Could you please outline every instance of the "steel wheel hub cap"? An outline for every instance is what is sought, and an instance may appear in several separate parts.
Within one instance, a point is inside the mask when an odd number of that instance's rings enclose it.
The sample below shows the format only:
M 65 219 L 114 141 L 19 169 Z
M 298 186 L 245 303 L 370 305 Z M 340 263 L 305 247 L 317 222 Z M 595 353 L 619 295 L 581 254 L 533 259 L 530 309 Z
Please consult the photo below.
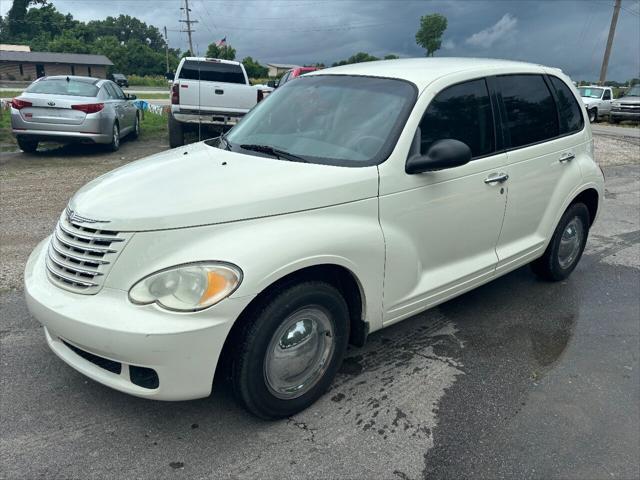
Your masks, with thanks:
M 319 382 L 326 370 L 334 350 L 334 336 L 333 325 L 327 312 L 318 305 L 301 309 L 287 317 L 271 339 L 266 353 L 264 365 L 264 375 L 268 388 L 273 395 L 282 399 L 292 399 L 303 395 Z
M 578 217 L 574 217 L 566 226 L 561 238 L 558 253 L 558 259 L 560 267 L 564 269 L 568 268 L 574 261 L 577 257 L 583 240 L 583 233 L 584 229 L 582 220 Z

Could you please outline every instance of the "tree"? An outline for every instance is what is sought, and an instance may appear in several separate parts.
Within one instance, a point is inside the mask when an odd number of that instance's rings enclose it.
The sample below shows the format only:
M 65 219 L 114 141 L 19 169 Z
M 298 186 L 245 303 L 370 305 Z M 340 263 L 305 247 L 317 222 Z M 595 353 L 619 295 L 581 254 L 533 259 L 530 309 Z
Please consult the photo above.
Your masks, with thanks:
M 379 60 L 379 58 L 364 52 L 358 52 L 347 59 L 332 63 L 332 66 L 340 66 L 350 64 Z
M 14 0 L 11 7 L 8 12 L 6 18 L 6 26 L 8 37 L 20 37 L 29 29 L 28 22 L 26 21 L 27 9 L 30 4 L 37 4 L 46 5 L 46 0 Z
M 268 68 L 261 65 L 260 63 L 249 56 L 250 57 L 246 57 L 241 61 L 244 66 L 248 77 L 253 78 L 263 78 L 267 77 L 268 73 Z
M 420 20 L 420 27 L 415 37 L 417 44 L 423 47 L 426 51 L 425 56 L 433 56 L 436 51 L 441 48 L 442 36 L 447 27 L 447 19 L 443 15 L 437 14 L 428 15 L 422 16 Z
M 400 57 L 394 54 L 388 54 L 383 57 L 384 60 L 399 59 Z
M 236 51 L 233 47 L 229 45 L 219 46 L 215 43 L 211 43 L 207 48 L 206 57 L 209 58 L 215 58 L 229 60 L 235 60 Z

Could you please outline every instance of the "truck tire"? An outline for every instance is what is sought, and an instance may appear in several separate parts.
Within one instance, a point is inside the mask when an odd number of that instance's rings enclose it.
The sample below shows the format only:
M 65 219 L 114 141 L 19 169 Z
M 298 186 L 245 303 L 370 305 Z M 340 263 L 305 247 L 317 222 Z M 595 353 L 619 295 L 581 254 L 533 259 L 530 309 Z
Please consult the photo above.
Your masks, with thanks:
M 168 119 L 169 141 L 171 148 L 175 148 L 184 145 L 184 129 L 182 123 L 175 120 L 172 114 L 170 112 Z
M 598 115 L 597 108 L 596 109 L 595 107 L 588 110 L 588 116 L 590 123 L 596 123 L 598 119 Z

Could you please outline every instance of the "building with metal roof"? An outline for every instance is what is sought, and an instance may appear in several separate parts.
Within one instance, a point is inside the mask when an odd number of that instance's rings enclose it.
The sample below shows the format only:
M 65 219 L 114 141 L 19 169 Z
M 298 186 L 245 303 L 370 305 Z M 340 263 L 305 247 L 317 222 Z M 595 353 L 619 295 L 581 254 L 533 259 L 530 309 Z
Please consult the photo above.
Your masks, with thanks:
M 107 67 L 113 65 L 110 59 L 103 55 L 48 52 L 16 51 L 10 51 L 2 49 L 0 53 L 0 79 L 9 80 L 34 80 L 39 77 L 51 75 L 83 75 L 106 79 Z

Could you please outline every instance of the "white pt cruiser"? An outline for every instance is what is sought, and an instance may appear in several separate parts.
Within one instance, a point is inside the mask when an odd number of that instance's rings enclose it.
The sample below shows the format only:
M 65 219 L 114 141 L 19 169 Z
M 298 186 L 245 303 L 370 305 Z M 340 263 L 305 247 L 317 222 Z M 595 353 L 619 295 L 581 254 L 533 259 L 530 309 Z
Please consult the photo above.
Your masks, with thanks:
M 209 396 L 217 366 L 223 365 L 241 404 L 261 418 L 286 417 L 310 405 L 331 385 L 349 343 L 362 345 L 368 334 L 432 307 L 529 263 L 539 277 L 549 280 L 564 280 L 577 265 L 603 198 L 603 175 L 594 160 L 592 136 L 578 92 L 559 70 L 531 64 L 491 60 L 441 58 L 371 62 L 319 71 L 289 82 L 256 107 L 225 136 L 144 158 L 87 183 L 71 200 L 52 235 L 34 250 L 25 268 L 26 295 L 30 311 L 43 324 L 47 342 L 58 357 L 88 377 L 123 392 L 150 399 L 183 400 Z

